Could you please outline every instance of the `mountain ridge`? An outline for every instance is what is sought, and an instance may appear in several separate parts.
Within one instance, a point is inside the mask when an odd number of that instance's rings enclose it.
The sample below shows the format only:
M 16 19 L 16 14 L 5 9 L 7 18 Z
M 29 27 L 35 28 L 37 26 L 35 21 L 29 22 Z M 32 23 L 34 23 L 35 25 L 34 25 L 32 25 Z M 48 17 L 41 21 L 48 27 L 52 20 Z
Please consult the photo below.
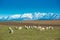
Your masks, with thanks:
M 33 13 L 35 14 L 30 13 L 18 14 L 7 16 L 0 17 L 0 20 L 60 20 L 60 14 L 54 13 L 43 13 L 37 12 L 39 13 Z

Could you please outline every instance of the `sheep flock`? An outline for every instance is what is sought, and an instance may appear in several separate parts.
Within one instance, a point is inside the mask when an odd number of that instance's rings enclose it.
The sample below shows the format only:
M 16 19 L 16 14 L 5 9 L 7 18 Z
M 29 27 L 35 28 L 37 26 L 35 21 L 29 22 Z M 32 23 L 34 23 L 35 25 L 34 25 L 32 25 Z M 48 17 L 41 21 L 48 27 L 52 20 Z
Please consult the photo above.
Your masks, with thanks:
M 22 30 L 24 27 L 26 30 L 31 29 L 31 30 L 35 29 L 39 31 L 51 30 L 55 29 L 52 27 L 54 26 L 29 26 L 25 25 L 23 26 L 14 26 L 14 28 L 15 30 L 13 30 L 12 27 L 8 27 L 9 33 L 13 34 L 14 32 L 16 30 Z

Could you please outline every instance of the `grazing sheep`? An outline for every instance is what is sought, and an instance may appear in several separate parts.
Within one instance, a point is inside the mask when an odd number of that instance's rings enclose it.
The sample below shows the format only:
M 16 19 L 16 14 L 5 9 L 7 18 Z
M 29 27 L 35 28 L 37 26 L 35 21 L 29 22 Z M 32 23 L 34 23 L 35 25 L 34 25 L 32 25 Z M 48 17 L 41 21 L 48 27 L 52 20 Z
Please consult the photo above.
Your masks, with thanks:
M 39 26 L 38 25 L 37 29 L 41 29 L 43 27 Z
M 31 26 L 28 26 L 28 28 L 31 28 Z
M 32 26 L 28 26 L 29 29 L 33 29 L 33 27 Z
M 39 29 L 41 30 L 39 31 L 44 31 L 46 29 L 43 27 Z
M 46 30 L 50 29 L 48 28 L 50 27 L 46 27 Z
M 40 26 L 37 28 L 41 31 L 45 30 L 45 28 Z
M 25 29 L 29 29 L 29 27 L 25 25 Z
M 33 28 L 37 28 L 37 26 L 33 26 Z
M 45 30 L 52 29 L 54 28 L 51 26 L 45 28 L 47 29 Z
M 29 27 L 32 29 L 33 29 L 33 26 Z
M 20 30 L 23 28 L 21 27 L 17 28 Z
M 49 29 L 53 29 L 53 27 L 51 26 L 49 26 Z
M 13 31 L 11 27 L 7 28 L 9 29 L 9 33 L 13 34 Z

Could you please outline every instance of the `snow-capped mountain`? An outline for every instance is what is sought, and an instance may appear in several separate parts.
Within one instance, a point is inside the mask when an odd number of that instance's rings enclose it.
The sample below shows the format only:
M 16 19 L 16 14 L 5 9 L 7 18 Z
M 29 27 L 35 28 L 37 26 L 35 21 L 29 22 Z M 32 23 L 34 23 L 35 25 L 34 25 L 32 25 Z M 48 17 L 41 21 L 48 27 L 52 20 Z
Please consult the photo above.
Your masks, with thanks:
M 36 13 L 30 13 L 18 14 L 7 16 L 0 17 L 0 20 L 60 20 L 60 14 L 54 13 L 43 13 L 37 12 L 39 13 L 34 12 Z
M 16 14 L 14 15 L 8 16 L 8 19 L 6 20 L 17 20 L 22 16 L 20 14 Z

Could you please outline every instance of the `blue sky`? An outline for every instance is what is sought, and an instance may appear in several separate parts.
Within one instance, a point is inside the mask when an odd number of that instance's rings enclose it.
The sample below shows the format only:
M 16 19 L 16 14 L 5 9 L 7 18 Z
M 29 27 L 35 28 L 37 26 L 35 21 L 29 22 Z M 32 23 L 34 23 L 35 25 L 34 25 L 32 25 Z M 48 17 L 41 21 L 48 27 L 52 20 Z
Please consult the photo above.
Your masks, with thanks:
M 60 0 L 0 0 L 0 16 L 10 15 L 15 14 L 20 14 L 32 12 L 32 13 L 35 12 L 49 12 L 56 13 L 60 13 Z

